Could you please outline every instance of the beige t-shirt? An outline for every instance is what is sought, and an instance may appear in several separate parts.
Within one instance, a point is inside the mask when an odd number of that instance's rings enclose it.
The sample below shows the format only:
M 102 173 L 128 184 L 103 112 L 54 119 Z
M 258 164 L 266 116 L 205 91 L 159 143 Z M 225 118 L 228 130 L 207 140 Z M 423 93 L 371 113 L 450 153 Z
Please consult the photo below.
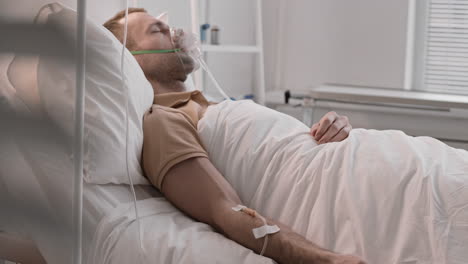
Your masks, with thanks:
M 202 144 L 198 135 L 197 128 L 198 122 L 202 117 L 206 109 L 210 104 L 198 90 L 192 92 L 172 93 L 168 93 L 160 95 L 155 95 L 153 107 L 145 113 L 143 120 L 143 129 L 144 137 L 142 159 L 143 169 L 147 178 L 151 181 L 154 186 L 161 190 L 164 178 L 168 171 L 177 164 L 188 159 L 196 157 L 209 157 Z

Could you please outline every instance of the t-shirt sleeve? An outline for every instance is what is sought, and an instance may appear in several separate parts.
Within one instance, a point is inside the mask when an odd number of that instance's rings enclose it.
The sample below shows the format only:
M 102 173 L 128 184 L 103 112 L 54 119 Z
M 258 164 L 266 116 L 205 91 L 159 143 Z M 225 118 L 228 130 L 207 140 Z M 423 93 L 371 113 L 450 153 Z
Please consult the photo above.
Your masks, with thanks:
M 154 105 L 144 116 L 143 123 L 144 142 L 143 143 L 143 167 L 145 174 L 150 181 L 160 190 L 165 176 L 170 169 L 177 164 L 188 159 L 196 157 L 208 157 L 207 153 L 203 147 L 197 132 L 197 129 L 189 117 L 179 110 Z

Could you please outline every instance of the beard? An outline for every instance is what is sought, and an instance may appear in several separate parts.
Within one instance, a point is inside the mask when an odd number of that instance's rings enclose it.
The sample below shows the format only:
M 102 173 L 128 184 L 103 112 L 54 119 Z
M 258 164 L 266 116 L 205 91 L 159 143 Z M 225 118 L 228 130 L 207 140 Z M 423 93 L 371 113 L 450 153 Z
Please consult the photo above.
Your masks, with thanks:
M 186 53 L 184 52 L 180 52 L 176 53 L 156 54 L 149 54 L 143 58 L 141 56 L 139 62 L 147 78 L 150 79 L 157 80 L 161 82 L 168 82 L 176 80 L 184 82 L 189 74 L 199 68 L 199 63 Z
M 184 70 L 184 71 L 187 75 L 197 70 L 200 66 L 198 61 L 194 60 L 191 56 L 184 52 L 179 52 L 175 54 L 178 56 L 179 60 L 180 64 L 181 63 Z

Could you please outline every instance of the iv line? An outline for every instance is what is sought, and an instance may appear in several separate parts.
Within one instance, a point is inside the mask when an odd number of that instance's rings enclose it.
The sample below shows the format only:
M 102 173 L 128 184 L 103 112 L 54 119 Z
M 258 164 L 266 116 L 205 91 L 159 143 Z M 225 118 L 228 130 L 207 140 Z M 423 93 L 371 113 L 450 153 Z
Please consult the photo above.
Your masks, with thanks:
M 141 227 L 137 205 L 136 195 L 135 190 L 133 183 L 132 177 L 131 177 L 129 172 L 128 155 L 128 140 L 129 120 L 128 116 L 129 108 L 129 90 L 127 85 L 127 98 L 125 106 L 126 110 L 126 140 L 125 146 L 126 168 L 127 176 L 130 183 L 131 193 L 132 191 L 135 213 L 135 217 L 137 222 L 139 243 L 142 251 L 144 251 L 142 239 L 142 234 Z M 129 0 L 126 0 L 125 18 L 124 27 L 124 34 L 122 42 L 123 46 L 122 45 L 121 62 L 121 72 L 122 88 L 127 81 L 124 74 L 124 57 L 126 46 L 127 41 L 128 25 Z

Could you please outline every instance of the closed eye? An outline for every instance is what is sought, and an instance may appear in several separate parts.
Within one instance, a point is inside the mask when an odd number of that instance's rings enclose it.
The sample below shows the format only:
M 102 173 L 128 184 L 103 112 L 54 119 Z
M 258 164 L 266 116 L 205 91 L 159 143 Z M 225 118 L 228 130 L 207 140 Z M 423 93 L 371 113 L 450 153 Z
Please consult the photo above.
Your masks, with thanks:
M 150 24 L 147 30 L 148 33 L 152 34 L 156 33 L 160 33 L 161 32 L 160 27 L 159 27 L 157 22 L 155 23 Z

